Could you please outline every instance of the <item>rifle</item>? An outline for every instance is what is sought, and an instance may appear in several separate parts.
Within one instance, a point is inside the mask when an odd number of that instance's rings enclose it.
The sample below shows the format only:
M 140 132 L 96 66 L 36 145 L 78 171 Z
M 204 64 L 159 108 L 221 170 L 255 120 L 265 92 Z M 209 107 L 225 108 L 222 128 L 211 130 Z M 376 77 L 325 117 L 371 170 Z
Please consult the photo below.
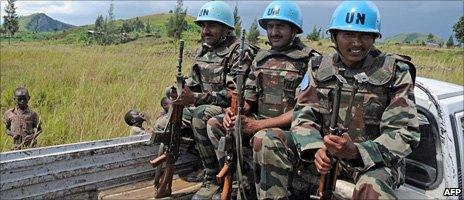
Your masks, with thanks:
M 241 114 L 243 107 L 242 91 L 245 73 L 244 69 L 241 67 L 243 63 L 244 51 L 245 29 L 242 29 L 240 40 L 239 53 L 239 65 L 237 71 L 237 75 L 236 92 L 232 92 L 231 99 L 231 109 L 233 116 L 236 116 L 236 118 L 233 130 L 229 130 L 226 135 L 220 139 L 219 150 L 226 151 L 226 157 L 225 162 L 223 167 L 219 173 L 216 177 L 219 182 L 224 181 L 223 189 L 221 196 L 221 200 L 230 199 L 232 190 L 232 177 L 233 165 L 236 164 L 235 169 L 237 173 L 238 193 L 238 199 L 241 195 L 246 200 L 245 192 L 241 185 L 243 177 L 242 173 L 241 168 L 243 161 L 242 145 L 241 130 Z M 235 145 L 232 144 L 235 142 Z M 235 140 L 234 142 L 233 137 Z
M 22 138 L 22 142 L 19 144 L 14 146 L 11 150 L 19 150 L 25 147 L 26 143 L 30 142 L 29 143 L 27 146 L 28 148 L 32 147 L 34 140 L 38 137 L 41 132 L 41 129 L 39 132 L 39 128 L 41 123 L 40 117 L 39 119 L 36 128 L 34 131 L 34 134 L 33 134 L 31 139 L 26 139 L 26 137 Z
M 319 198 L 322 200 L 330 200 L 334 198 L 334 193 L 336 185 L 337 177 L 339 172 L 340 162 L 335 156 L 331 155 L 329 151 L 326 151 L 327 155 L 331 160 L 331 165 L 332 167 L 328 173 L 324 175 L 321 175 L 320 180 L 318 192 Z M 344 132 L 338 126 L 338 117 L 340 105 L 341 92 L 343 83 L 344 84 L 348 82 L 340 74 L 343 74 L 343 70 L 341 69 L 339 75 L 336 75 L 337 81 L 337 85 L 332 107 L 332 112 L 330 124 L 329 129 L 329 134 L 340 136 Z M 343 124 L 344 129 L 348 127 L 351 121 L 351 116 L 354 99 L 360 84 L 367 81 L 369 78 L 364 72 L 354 75 L 355 81 L 350 95 L 349 102 L 345 118 Z
M 166 134 L 170 133 L 170 142 L 165 148 L 160 145 L 160 148 L 164 148 L 164 153 L 159 156 L 153 160 L 150 161 L 150 163 L 153 167 L 157 167 L 161 168 L 161 164 L 165 163 L 165 168 L 161 175 L 161 170 L 157 170 L 154 182 L 157 189 L 155 196 L 155 198 L 162 198 L 171 196 L 172 190 L 172 184 L 174 169 L 174 164 L 179 156 L 180 141 L 181 139 L 180 135 L 182 123 L 182 111 L 184 106 L 175 104 L 173 103 L 169 109 L 168 113 L 169 121 L 164 132 Z M 177 95 L 176 100 L 172 101 L 174 102 L 181 96 L 184 85 L 184 78 L 181 73 L 183 57 L 184 41 L 180 39 L 179 48 L 179 53 L 177 69 L 177 86 L 170 89 L 173 90 L 172 94 L 176 93 Z

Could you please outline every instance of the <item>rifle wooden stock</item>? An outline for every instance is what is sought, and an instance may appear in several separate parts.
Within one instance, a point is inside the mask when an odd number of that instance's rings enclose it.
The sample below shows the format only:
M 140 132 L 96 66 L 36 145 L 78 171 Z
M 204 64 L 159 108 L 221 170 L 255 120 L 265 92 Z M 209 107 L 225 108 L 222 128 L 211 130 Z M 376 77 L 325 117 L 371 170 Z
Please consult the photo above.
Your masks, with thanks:
M 154 167 L 156 167 L 166 161 L 167 157 L 167 155 L 166 154 L 162 154 L 162 155 L 150 161 L 150 164 Z
M 224 182 L 223 189 L 221 193 L 221 200 L 226 200 L 230 199 L 232 191 L 232 178 L 229 171 L 225 177 L 224 178 Z
M 319 185 L 319 189 L 318 196 L 319 196 L 321 200 L 329 200 L 333 199 L 333 193 L 335 190 L 338 173 L 339 165 L 339 161 L 337 160 L 331 169 L 328 174 L 322 175 L 321 176 Z
M 225 177 L 228 172 L 229 172 L 230 167 L 231 166 L 227 163 L 226 162 L 220 171 L 216 176 L 216 178 L 218 182 L 222 182 L 224 177 Z
M 166 166 L 164 170 L 163 177 L 162 175 L 161 181 L 156 193 L 155 198 L 161 198 L 168 197 L 171 195 L 172 191 L 172 183 L 174 170 L 174 166 L 173 159 L 172 155 L 167 155 Z

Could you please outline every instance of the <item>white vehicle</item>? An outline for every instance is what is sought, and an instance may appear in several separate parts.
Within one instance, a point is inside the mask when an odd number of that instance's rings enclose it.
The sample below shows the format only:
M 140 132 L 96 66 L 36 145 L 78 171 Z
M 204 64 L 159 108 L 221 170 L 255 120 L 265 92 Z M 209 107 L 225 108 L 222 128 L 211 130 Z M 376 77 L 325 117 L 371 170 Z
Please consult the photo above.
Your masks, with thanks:
M 154 170 L 149 164 L 149 160 L 154 158 L 157 151 L 158 145 L 149 144 L 149 137 L 145 135 L 90 142 L 0 153 L 0 199 L 42 199 L 46 198 L 57 199 L 67 198 L 72 199 L 115 199 L 153 198 L 154 190 L 150 180 L 153 176 Z M 420 121 L 421 140 L 419 146 L 407 157 L 406 176 L 406 183 L 397 190 L 397 194 L 400 199 L 463 199 L 464 135 L 464 91 L 462 86 L 434 80 L 418 77 L 416 81 L 415 95 Z M 176 163 L 176 172 L 180 174 L 194 170 L 199 167 L 199 161 L 192 154 L 184 153 Z M 339 197 L 350 198 L 353 190 L 354 184 L 344 181 L 338 180 L 336 191 Z M 198 184 L 186 184 L 175 179 L 173 191 L 186 189 L 190 191 L 198 188 Z M 183 186 L 176 187 L 176 182 Z

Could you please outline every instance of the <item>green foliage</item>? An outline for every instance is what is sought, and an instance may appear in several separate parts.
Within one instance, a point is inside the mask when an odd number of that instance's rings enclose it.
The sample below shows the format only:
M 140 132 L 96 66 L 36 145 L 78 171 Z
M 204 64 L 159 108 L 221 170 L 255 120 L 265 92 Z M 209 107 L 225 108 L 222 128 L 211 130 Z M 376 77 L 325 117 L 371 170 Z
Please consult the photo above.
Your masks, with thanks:
M 255 18 L 253 22 L 251 25 L 247 35 L 246 36 L 246 40 L 250 43 L 255 45 L 256 44 L 259 42 L 259 38 L 258 38 L 260 34 L 258 28 L 257 24 L 257 20 Z
M 186 8 L 184 11 L 182 8 L 183 4 L 182 0 L 177 0 L 177 4 L 173 15 L 171 15 L 166 24 L 167 34 L 168 37 L 177 38 L 175 39 L 180 39 L 182 35 L 182 32 L 187 29 L 187 23 L 185 20 L 186 15 L 187 11 Z
M 317 29 L 316 26 L 314 26 L 312 31 L 310 31 L 312 32 L 308 34 L 306 38 L 309 40 L 314 41 L 319 41 L 319 40 L 321 37 L 321 33 L 322 29 L 321 28 Z
M 447 42 L 446 41 L 446 46 L 449 48 L 454 46 L 454 43 L 452 35 L 450 35 L 450 36 Z
M 144 23 L 138 18 L 140 17 L 136 17 L 136 18 L 132 23 L 134 30 L 138 32 L 142 31 L 145 27 Z
M 149 20 L 148 20 L 145 27 L 145 32 L 147 33 L 151 33 L 153 31 L 150 23 Z
M 235 22 L 234 26 L 235 28 L 235 33 L 238 37 L 241 34 L 242 26 L 241 27 L 242 22 L 240 17 L 238 13 L 238 8 L 236 3 L 233 13 Z
M 3 16 L 4 20 L 3 26 L 10 37 L 14 35 L 18 30 L 19 29 L 18 20 L 18 16 L 16 13 L 16 8 L 14 4 L 15 0 L 8 0 L 8 4 L 5 8 L 5 12 L 6 14 L 7 15 Z
M 461 43 L 464 43 L 464 16 L 461 16 L 458 22 L 456 22 L 456 23 L 453 27 L 453 31 L 455 32 L 455 36 L 457 40 Z
M 128 20 L 125 20 L 122 25 L 121 30 L 124 33 L 129 33 L 133 31 L 132 23 Z
M 104 23 L 105 23 L 104 19 L 102 15 L 99 15 L 96 20 L 95 22 L 94 29 L 94 30 L 98 32 L 102 32 L 103 31 Z
M 434 37 L 435 36 L 431 33 L 430 32 L 427 36 L 427 42 L 435 42 Z

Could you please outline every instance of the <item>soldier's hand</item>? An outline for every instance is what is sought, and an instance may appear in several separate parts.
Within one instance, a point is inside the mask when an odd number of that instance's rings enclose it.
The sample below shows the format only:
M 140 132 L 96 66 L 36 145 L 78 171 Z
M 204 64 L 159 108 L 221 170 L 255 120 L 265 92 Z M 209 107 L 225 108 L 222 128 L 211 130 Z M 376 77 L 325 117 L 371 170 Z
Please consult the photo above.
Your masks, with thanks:
M 317 171 L 321 174 L 327 174 L 329 171 L 331 167 L 330 162 L 331 161 L 329 157 L 327 156 L 325 147 L 318 149 L 315 154 L 315 164 Z
M 228 109 L 227 107 L 224 111 L 223 125 L 226 129 L 227 130 L 234 125 L 235 117 L 234 115 L 233 117 L 233 111 L 232 113 L 230 106 Z
M 357 147 L 352 141 L 349 135 L 345 132 L 340 136 L 332 135 L 328 135 L 324 136 L 324 144 L 331 153 L 335 156 L 342 159 L 358 159 L 359 157 L 359 151 Z
M 176 98 L 178 99 L 172 102 L 172 103 L 177 105 L 181 105 L 185 106 L 194 104 L 195 103 L 195 99 L 194 94 L 187 86 L 184 86 L 183 90 L 180 97 Z
M 244 116 L 241 116 L 241 121 L 243 133 L 247 135 L 253 135 L 257 132 L 263 129 L 261 126 L 261 123 L 260 125 L 259 120 L 256 120 L 252 118 Z

